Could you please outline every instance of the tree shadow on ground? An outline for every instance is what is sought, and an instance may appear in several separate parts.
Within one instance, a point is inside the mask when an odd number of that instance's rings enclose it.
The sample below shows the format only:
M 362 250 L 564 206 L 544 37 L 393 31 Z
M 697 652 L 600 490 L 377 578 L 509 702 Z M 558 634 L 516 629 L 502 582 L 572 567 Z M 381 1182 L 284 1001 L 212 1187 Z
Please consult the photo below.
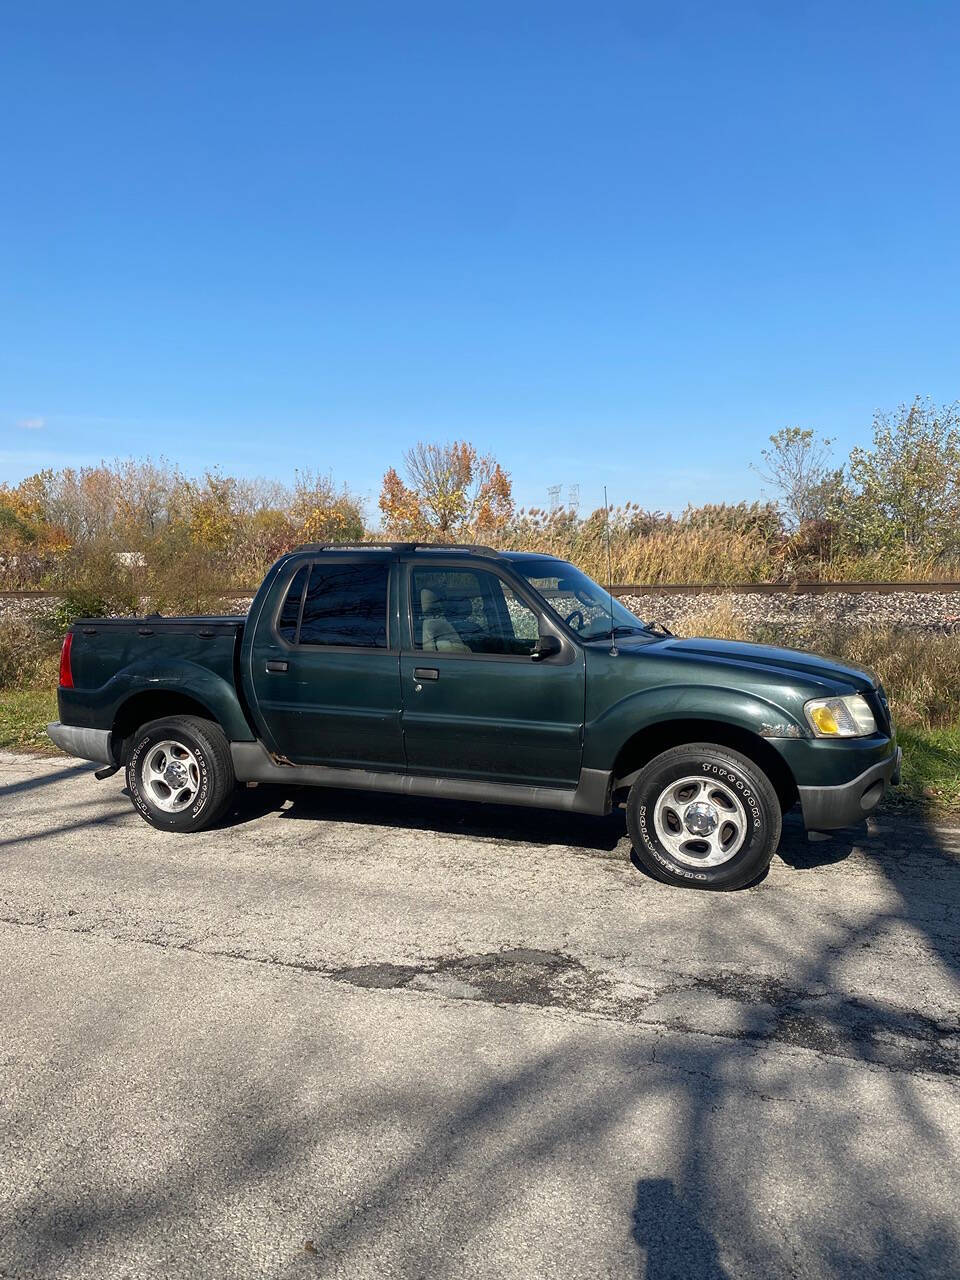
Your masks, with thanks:
M 105 1056 L 115 1062 L 114 1093 L 123 1077 L 125 1055 L 136 1028 L 119 985 L 95 993 L 64 1031 L 56 1089 L 49 1069 L 20 1072 L 16 1106 L 30 1139 L 18 1147 L 48 1154 L 42 1176 L 20 1176 L 7 1208 L 0 1259 L 14 1273 L 96 1272 L 103 1260 L 138 1256 L 137 1272 L 155 1276 L 240 1274 L 297 1280 L 305 1274 L 455 1275 L 503 1240 L 514 1241 L 516 1270 L 533 1276 L 546 1257 L 557 1274 L 712 1280 L 785 1274 L 847 1277 L 898 1273 L 952 1278 L 960 1273 L 960 1246 L 952 1194 L 960 1172 L 938 1064 L 879 1057 L 877 1047 L 914 1038 L 924 1010 L 897 1010 L 879 1000 L 837 998 L 843 964 L 869 938 L 903 927 L 940 962 L 946 979 L 957 972 L 959 862 L 932 827 L 917 822 L 896 850 L 884 844 L 882 814 L 874 830 L 832 836 L 844 856 L 863 851 L 895 892 L 879 906 L 827 930 L 792 972 L 789 992 L 768 983 L 742 993 L 737 1031 L 706 1035 L 693 1027 L 608 1024 L 564 1010 L 509 1012 L 464 1005 L 472 1016 L 436 1032 L 421 995 L 397 991 L 359 998 L 386 1001 L 363 1042 L 333 1018 L 321 1033 L 295 1019 L 279 1044 L 251 1017 L 239 1027 L 233 1009 L 199 1031 L 198 1088 L 180 1064 L 151 1082 L 143 1104 L 169 1108 L 170 1150 L 145 1150 L 135 1111 L 118 1120 L 108 1093 L 79 1152 L 63 1136 L 77 1090 Z M 742 955 L 777 968 L 790 918 L 776 892 L 764 897 L 765 932 L 743 930 Z M 471 833 L 442 802 L 383 799 L 379 824 L 412 826 Z M 543 814 L 512 810 L 498 838 L 525 839 L 525 823 L 540 830 Z M 182 1026 L 140 1025 L 140 1037 L 165 1035 L 174 1055 L 191 1019 L 185 1006 Z M 804 863 L 798 834 L 791 824 L 784 861 L 803 871 L 838 859 Z M 255 1220 L 270 1239 L 265 1264 L 252 1248 L 247 1225 Z M 450 1061 L 442 1075 L 429 1074 L 427 1046 Z M 196 1114 L 176 1110 L 187 1083 Z M 480 805 L 473 819 L 488 833 L 490 809 Z M 693 944 L 710 952 L 710 920 Z M 102 1021 L 112 1005 L 116 1035 L 108 1039 Z M 333 998 L 297 989 L 306 1006 Z M 357 795 L 342 793 L 338 803 L 352 816 Z M 210 1241 L 210 1263 L 197 1252 L 197 1238 Z M 328 821 L 331 792 L 315 799 Z
M 83 773 L 92 773 L 95 766 L 87 762 L 69 765 L 50 772 L 45 772 L 39 775 L 32 776 L 13 782 L 0 785 L 0 798 L 26 793 L 46 787 Z

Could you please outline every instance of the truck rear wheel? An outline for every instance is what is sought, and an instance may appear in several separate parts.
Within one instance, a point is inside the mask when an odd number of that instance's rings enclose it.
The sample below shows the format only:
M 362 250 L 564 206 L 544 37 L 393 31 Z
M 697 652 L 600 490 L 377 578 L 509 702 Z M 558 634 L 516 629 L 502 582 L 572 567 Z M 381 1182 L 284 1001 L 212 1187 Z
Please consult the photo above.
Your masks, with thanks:
M 781 806 L 775 787 L 755 762 L 733 749 L 707 742 L 674 747 L 651 760 L 630 788 L 626 809 L 627 826 L 639 861 L 654 876 L 670 884 L 719 890 L 740 889 L 757 879 L 769 863 L 780 841 L 782 819 Z
M 147 822 L 162 830 L 193 832 L 209 827 L 223 814 L 234 791 L 235 777 L 228 743 L 220 727 L 215 722 L 194 716 L 175 716 L 154 720 L 144 725 L 133 735 L 126 765 L 127 787 L 136 809 Z

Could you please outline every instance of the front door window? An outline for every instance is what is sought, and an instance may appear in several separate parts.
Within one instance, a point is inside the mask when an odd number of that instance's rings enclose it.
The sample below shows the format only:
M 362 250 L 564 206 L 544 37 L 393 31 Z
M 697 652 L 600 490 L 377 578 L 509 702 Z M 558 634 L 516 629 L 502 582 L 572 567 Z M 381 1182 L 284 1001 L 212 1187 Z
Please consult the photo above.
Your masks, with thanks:
M 530 657 L 539 636 L 539 618 L 498 575 L 486 571 L 452 567 L 414 568 L 411 573 L 412 612 L 415 647 L 423 652 Z

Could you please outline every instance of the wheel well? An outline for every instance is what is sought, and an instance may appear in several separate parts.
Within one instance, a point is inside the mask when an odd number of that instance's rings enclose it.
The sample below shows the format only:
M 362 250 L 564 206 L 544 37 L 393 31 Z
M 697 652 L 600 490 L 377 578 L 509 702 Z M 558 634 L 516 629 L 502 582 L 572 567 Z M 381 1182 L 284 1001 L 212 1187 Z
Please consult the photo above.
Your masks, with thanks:
M 629 778 L 660 753 L 673 747 L 692 742 L 709 742 L 733 748 L 752 760 L 762 769 L 776 789 L 784 810 L 791 808 L 798 798 L 796 783 L 790 770 L 777 751 L 765 739 L 750 731 L 721 721 L 686 719 L 663 722 L 648 726 L 631 737 L 620 750 L 613 769 L 613 794 L 624 792 L 629 784 L 623 780 Z
M 218 718 L 199 701 L 183 693 L 157 690 L 150 690 L 133 696 L 120 706 L 116 714 L 113 725 L 113 749 L 118 763 L 125 763 L 130 736 L 142 725 L 152 720 L 175 715 L 190 715 L 197 716 L 216 722 Z

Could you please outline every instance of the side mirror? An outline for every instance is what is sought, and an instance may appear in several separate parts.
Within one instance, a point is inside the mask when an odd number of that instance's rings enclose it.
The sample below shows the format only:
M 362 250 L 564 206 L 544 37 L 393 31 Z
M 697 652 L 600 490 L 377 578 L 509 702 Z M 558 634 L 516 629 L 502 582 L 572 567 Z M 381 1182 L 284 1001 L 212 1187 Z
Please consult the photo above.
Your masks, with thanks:
M 562 645 L 559 639 L 550 633 L 539 637 L 530 655 L 533 661 L 541 661 L 547 658 L 558 655 L 562 652 Z

